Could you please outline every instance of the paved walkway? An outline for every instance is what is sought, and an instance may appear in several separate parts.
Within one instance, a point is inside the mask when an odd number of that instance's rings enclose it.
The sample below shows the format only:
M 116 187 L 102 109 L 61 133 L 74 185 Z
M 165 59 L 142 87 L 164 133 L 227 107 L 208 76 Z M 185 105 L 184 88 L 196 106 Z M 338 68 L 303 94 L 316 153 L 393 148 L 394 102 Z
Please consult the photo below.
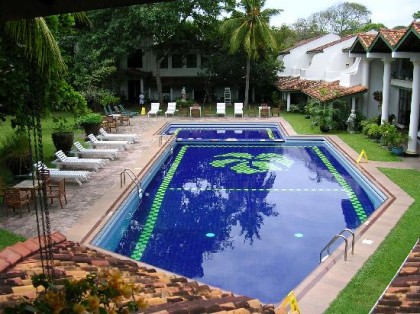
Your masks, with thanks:
M 87 242 L 91 237 L 91 229 L 100 227 L 106 217 L 111 215 L 124 189 L 120 187 L 120 175 L 126 168 L 137 174 L 147 167 L 150 161 L 160 150 L 158 130 L 162 128 L 166 123 L 174 121 L 202 122 L 259 121 L 281 122 L 284 131 L 289 135 L 296 134 L 288 123 L 281 118 L 275 117 L 262 119 L 254 118 L 184 118 L 176 117 L 172 118 L 158 117 L 154 118 L 140 117 L 134 117 L 131 122 L 131 126 L 120 127 L 118 133 L 138 133 L 141 139 L 138 143 L 131 145 L 128 150 L 120 154 L 120 158 L 110 162 L 102 169 L 93 173 L 90 180 L 81 186 L 71 183 L 67 184 L 67 192 L 68 204 L 61 210 L 57 201 L 50 207 L 51 230 L 65 234 L 69 240 Z M 377 167 L 420 169 L 420 158 L 406 158 L 401 162 L 376 162 L 360 163 L 359 168 L 372 181 L 381 186 L 389 197 L 387 202 L 373 214 L 369 221 L 357 230 L 356 255 L 349 255 L 348 263 L 343 262 L 342 250 L 338 249 L 326 262 L 322 264 L 295 289 L 298 300 L 303 313 L 321 313 L 327 308 L 329 304 L 374 251 L 413 201 L 409 196 L 379 171 Z M 21 217 L 17 215 L 1 216 L 0 227 L 9 230 L 26 237 L 33 237 L 37 235 L 35 214 L 32 210 Z M 339 148 L 353 163 L 359 155 L 336 136 L 329 136 L 331 143 Z

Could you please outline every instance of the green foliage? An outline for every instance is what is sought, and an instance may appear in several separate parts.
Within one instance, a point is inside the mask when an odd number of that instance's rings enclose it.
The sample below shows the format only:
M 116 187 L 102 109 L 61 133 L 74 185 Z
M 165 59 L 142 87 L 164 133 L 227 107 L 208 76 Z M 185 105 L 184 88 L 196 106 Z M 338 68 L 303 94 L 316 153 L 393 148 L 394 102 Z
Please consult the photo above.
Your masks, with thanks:
M 416 19 L 420 19 L 420 10 L 414 13 L 413 14 L 413 18 Z
M 82 126 L 89 125 L 99 125 L 102 123 L 102 119 L 103 120 L 101 115 L 97 113 L 88 113 L 88 114 L 80 116 L 77 120 L 77 123 Z
M 13 233 L 6 230 L 0 229 L 0 250 L 1 250 L 8 246 L 15 244 L 16 242 L 20 242 L 25 240 L 25 238 L 19 235 Z
M 344 35 L 354 33 L 366 24 L 370 22 L 370 18 L 371 12 L 362 4 L 350 2 L 344 2 L 330 7 L 325 10 L 313 14 L 306 19 L 302 18 L 297 20 L 297 22 L 293 24 L 293 28 L 296 32 L 300 40 L 328 33 L 334 33 L 340 35 Z
M 115 96 L 111 91 L 107 90 L 100 90 L 98 94 L 98 99 L 99 103 L 101 106 L 114 105 L 118 104 L 120 100 L 119 97 Z
M 402 131 L 398 130 L 398 128 L 394 125 L 387 123 L 385 123 L 380 126 L 381 132 L 381 141 L 382 145 L 384 145 L 390 148 L 397 147 L 395 148 L 401 147 L 405 144 L 406 144 L 409 138 L 408 134 Z
M 33 301 L 25 301 L 14 307 L 5 308 L 5 314 L 44 313 L 132 313 L 136 313 L 147 308 L 147 305 L 143 297 L 135 298 L 135 294 L 139 295 L 142 291 L 141 286 L 124 280 L 119 270 L 105 269 L 98 273 L 90 273 L 83 279 L 71 281 L 67 279 L 60 280 L 59 284 L 51 283 L 44 274 L 32 276 L 32 283 L 36 288 L 40 287 L 44 288 Z
M 69 124 L 66 118 L 59 116 L 61 117 L 52 117 L 54 124 L 53 129 L 53 133 L 66 133 L 73 132 L 74 128 L 73 125 Z
M 1 135 L 0 142 L 0 158 L 23 155 L 29 152 L 29 140 L 27 135 L 24 130 L 19 129 L 16 131 L 12 131 L 6 132 Z

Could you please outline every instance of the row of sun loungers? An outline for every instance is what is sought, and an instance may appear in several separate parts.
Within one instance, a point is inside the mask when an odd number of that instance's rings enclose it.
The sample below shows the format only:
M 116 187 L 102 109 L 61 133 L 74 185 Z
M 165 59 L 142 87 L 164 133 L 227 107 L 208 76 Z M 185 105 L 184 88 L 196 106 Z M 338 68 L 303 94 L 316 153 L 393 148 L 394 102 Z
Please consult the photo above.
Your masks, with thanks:
M 160 104 L 158 103 L 151 103 L 151 108 L 149 112 L 147 113 L 148 117 L 152 116 L 156 116 L 163 110 L 160 110 Z M 165 116 L 171 115 L 175 115 L 175 112 L 179 110 L 176 109 L 176 102 L 169 102 L 168 105 L 166 113 L 165 111 Z M 226 114 L 226 104 L 224 103 L 217 103 L 216 108 L 216 114 L 217 116 L 221 115 L 225 116 Z M 243 103 L 234 103 L 234 116 L 242 116 L 243 118 Z
M 75 153 L 77 157 L 70 157 L 60 150 L 55 153 L 57 158 L 54 162 L 58 168 L 48 168 L 44 163 L 40 162 L 36 163 L 35 166 L 41 174 L 42 171 L 48 170 L 51 178 L 57 180 L 65 179 L 69 181 L 74 181 L 80 185 L 89 179 L 91 172 L 90 170 L 96 171 L 100 168 L 103 168 L 109 161 L 117 158 L 119 153 L 137 140 L 137 135 L 133 134 L 108 134 L 105 130 L 101 129 L 100 140 L 92 134 L 88 135 L 90 145 L 96 148 L 86 148 L 79 142 L 75 142 L 74 145 L 76 149 Z

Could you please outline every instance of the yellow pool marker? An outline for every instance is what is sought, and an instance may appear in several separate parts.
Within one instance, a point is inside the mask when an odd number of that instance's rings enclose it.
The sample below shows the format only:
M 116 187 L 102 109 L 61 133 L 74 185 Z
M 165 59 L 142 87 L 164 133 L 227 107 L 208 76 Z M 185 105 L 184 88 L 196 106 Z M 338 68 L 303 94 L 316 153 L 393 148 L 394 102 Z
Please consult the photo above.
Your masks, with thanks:
M 142 107 L 141 110 L 141 115 L 145 115 L 146 114 L 145 107 Z
M 366 150 L 362 150 L 359 155 L 356 161 L 358 164 L 362 162 L 366 162 L 367 164 L 368 160 L 368 157 L 365 151 Z M 364 160 L 366 161 L 362 161 L 362 158 L 366 159 Z
M 281 312 L 279 313 L 287 313 L 300 314 L 300 310 L 298 305 L 297 300 L 295 296 L 293 291 L 291 291 L 283 300 L 281 303 L 279 308 Z M 289 305 L 290 311 L 288 312 L 286 312 Z

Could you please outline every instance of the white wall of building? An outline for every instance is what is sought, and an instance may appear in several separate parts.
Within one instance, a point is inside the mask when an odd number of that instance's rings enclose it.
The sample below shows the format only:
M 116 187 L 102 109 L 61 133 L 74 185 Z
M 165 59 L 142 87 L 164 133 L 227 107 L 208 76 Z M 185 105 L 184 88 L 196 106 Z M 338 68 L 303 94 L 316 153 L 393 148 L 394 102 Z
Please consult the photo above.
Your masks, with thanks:
M 308 43 L 295 48 L 291 49 L 289 54 L 279 57 L 279 61 L 283 61 L 284 65 L 284 71 L 278 73 L 279 76 L 301 76 L 301 69 L 307 69 L 311 63 L 312 55 L 306 53 L 307 51 L 326 44 L 333 41 L 340 39 L 339 35 L 332 34 L 328 34 Z

